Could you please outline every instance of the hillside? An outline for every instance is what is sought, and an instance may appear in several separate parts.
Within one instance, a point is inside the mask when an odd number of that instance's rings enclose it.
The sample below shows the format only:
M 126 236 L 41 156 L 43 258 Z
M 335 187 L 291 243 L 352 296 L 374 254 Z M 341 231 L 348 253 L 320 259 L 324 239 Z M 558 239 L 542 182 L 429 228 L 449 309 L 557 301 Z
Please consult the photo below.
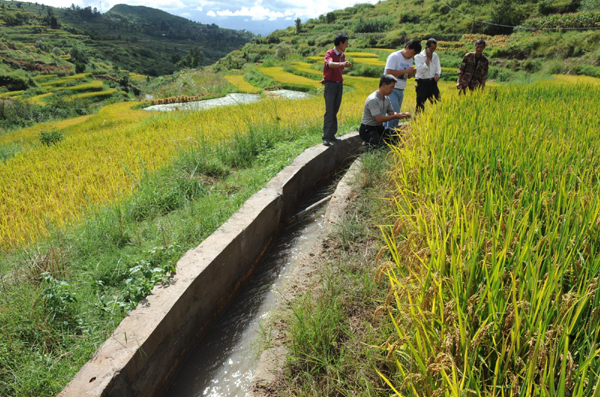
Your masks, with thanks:
M 404 0 L 388 0 L 373 4 L 358 4 L 341 10 L 337 10 L 255 40 L 221 60 L 216 67 L 223 69 L 241 68 L 244 64 L 268 60 L 278 61 L 298 54 L 302 56 L 318 56 L 331 47 L 335 33 L 344 32 L 350 35 L 350 52 L 359 49 L 393 49 L 401 47 L 408 39 L 425 39 L 434 37 L 443 42 L 437 49 L 442 55 L 442 66 L 456 69 L 464 52 L 471 51 L 475 38 L 484 37 L 489 41 L 486 52 L 495 67 L 493 78 L 499 81 L 507 81 L 514 78 L 515 73 L 529 74 L 533 72 L 579 74 L 600 77 L 600 0 L 549 0 L 537 1 L 507 0 L 494 1 L 486 0 L 451 1 L 429 0 L 408 1 Z M 370 67 L 361 66 L 350 73 L 373 75 L 381 73 L 382 64 Z M 380 61 L 384 61 L 388 53 L 378 53 Z M 519 26 L 514 29 L 497 25 Z
M 0 11 L 0 34 L 3 39 L 0 56 L 9 67 L 46 72 L 56 68 L 69 69 L 69 64 L 53 56 L 68 54 L 73 47 L 80 47 L 89 58 L 110 63 L 120 68 L 151 76 L 169 74 L 178 69 L 177 64 L 193 49 L 197 49 L 193 66 L 210 64 L 252 39 L 253 35 L 249 32 L 218 28 L 215 24 L 209 25 L 197 23 L 149 7 L 117 5 L 103 15 L 92 7 L 81 8 L 74 6 L 67 8 L 57 8 L 25 2 L 3 2 Z

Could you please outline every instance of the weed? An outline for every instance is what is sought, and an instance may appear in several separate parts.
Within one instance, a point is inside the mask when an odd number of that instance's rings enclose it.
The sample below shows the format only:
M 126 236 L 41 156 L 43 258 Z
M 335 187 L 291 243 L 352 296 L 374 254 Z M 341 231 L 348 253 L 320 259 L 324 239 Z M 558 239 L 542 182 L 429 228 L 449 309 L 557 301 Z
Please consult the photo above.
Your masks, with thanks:
M 41 132 L 40 137 L 40 141 L 43 145 L 47 146 L 51 146 L 56 144 L 63 140 L 64 138 L 62 131 L 58 130 L 54 130 L 52 131 L 45 131 Z

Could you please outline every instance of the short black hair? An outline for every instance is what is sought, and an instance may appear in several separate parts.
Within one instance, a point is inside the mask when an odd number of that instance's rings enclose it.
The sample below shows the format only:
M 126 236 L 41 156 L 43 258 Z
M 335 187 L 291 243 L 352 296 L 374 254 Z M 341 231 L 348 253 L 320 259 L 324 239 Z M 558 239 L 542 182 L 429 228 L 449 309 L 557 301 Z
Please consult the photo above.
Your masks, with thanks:
M 388 85 L 392 83 L 396 83 L 397 82 L 397 78 L 390 74 L 383 74 L 380 79 L 379 86 L 380 87 L 385 84 L 386 85 Z
M 475 44 L 476 45 L 483 44 L 485 48 L 486 44 L 486 43 L 484 39 L 478 39 Z
M 436 44 L 437 46 L 437 40 L 434 38 L 429 38 L 426 43 L 426 47 L 429 48 L 431 44 Z
M 413 40 L 410 40 L 406 43 L 405 48 L 411 49 L 415 51 L 415 53 L 420 53 L 422 49 L 422 48 L 421 44 L 419 40 L 411 39 Z
M 346 42 L 349 38 L 349 36 L 348 35 L 344 33 L 341 33 L 336 36 L 334 41 L 334 45 L 337 46 L 344 42 Z

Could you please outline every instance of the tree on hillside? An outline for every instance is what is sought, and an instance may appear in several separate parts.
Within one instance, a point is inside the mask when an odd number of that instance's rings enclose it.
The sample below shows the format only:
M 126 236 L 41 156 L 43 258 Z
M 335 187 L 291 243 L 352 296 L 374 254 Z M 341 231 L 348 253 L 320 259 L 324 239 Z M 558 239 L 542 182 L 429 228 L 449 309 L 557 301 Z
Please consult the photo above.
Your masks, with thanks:
M 86 65 L 89 61 L 88 55 L 83 48 L 78 46 L 73 46 L 69 52 L 71 57 L 70 61 L 75 65 L 76 72 L 79 73 L 85 71 Z
M 519 17 L 513 0 L 498 0 L 494 5 L 491 15 L 491 20 L 495 25 L 488 25 L 485 32 L 492 35 L 501 34 L 511 34 L 514 26 L 521 22 Z M 506 25 L 504 26 L 496 26 L 498 25 Z
M 583 11 L 595 11 L 600 10 L 600 0 L 582 0 L 581 3 L 580 9 Z
M 196 68 L 200 67 L 204 64 L 205 58 L 205 54 L 201 51 L 200 47 L 196 46 L 189 51 L 183 59 L 177 63 L 177 67 L 178 66 L 185 68 Z
M 301 19 L 299 18 L 298 17 L 295 21 L 296 30 L 296 34 L 299 34 L 301 31 Z

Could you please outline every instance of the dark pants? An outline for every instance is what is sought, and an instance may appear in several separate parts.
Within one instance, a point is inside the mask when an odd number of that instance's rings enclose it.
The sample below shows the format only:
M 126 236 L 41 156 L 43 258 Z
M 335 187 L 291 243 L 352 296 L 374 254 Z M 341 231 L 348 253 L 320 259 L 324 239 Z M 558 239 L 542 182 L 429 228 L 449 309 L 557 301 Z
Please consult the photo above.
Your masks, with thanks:
M 393 137 L 398 133 L 393 129 L 384 127 L 383 125 L 377 126 L 369 126 L 362 123 L 359 130 L 360 137 L 366 142 L 374 146 L 379 146 L 387 142 L 393 141 Z
M 416 80 L 417 84 L 416 89 L 416 103 L 417 101 L 416 110 L 417 113 L 424 110 L 424 105 L 427 100 L 429 100 L 432 102 L 441 100 L 440 92 L 437 83 L 434 79 L 420 79 Z
M 329 140 L 334 138 L 338 129 L 337 114 L 341 105 L 343 90 L 343 86 L 342 82 L 336 82 L 326 81 L 324 84 L 324 94 L 326 109 L 324 117 L 323 135 L 322 139 L 325 139 Z

